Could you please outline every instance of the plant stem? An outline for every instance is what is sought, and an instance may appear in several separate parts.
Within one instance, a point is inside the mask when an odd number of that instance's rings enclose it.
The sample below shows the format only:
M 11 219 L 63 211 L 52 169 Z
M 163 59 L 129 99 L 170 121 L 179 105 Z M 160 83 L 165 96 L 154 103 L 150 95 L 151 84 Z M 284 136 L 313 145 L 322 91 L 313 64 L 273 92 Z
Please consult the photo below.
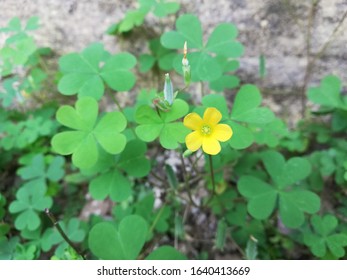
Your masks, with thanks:
M 53 214 L 53 213 L 50 212 L 48 208 L 46 208 L 45 211 L 45 213 L 51 221 L 54 226 L 58 231 L 63 238 L 75 251 L 78 254 L 84 259 L 85 259 L 82 254 L 81 254 L 77 248 L 68 237 L 62 229 L 59 223 Z
M 182 165 L 183 169 L 184 185 L 186 190 L 191 204 L 198 208 L 200 208 L 200 206 L 196 204 L 192 197 L 192 196 L 189 184 L 190 177 L 187 173 L 186 165 L 185 164 L 184 159 L 181 153 L 178 154 L 180 154 L 180 158 Z
M 154 232 L 153 231 L 161 216 L 164 210 L 165 204 L 161 207 L 161 208 L 153 222 L 149 230 L 150 232 Z
M 203 81 L 200 81 L 200 85 L 201 95 L 201 100 L 204 96 L 204 85 Z
M 214 176 L 213 163 L 212 157 L 213 156 L 209 155 L 209 159 L 210 171 L 211 176 L 212 188 L 212 197 L 214 196 L 216 188 L 215 185 L 215 180 Z

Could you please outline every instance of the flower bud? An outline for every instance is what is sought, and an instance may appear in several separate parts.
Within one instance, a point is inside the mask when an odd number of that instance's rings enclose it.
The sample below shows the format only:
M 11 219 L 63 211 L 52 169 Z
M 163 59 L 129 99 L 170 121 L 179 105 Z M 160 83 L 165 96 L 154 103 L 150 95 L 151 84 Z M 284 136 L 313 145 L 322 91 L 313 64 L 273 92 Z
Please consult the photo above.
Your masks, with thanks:
M 189 62 L 187 58 L 187 42 L 185 42 L 184 45 L 183 53 L 184 55 L 182 61 L 182 67 L 184 79 L 184 81 L 187 87 L 190 83 L 191 79 L 190 67 Z
M 169 74 L 165 74 L 164 94 L 164 100 L 168 102 L 170 106 L 171 105 L 172 105 L 174 99 L 173 88 L 173 87 Z
M 183 153 L 183 157 L 187 158 L 193 154 L 193 151 L 192 151 L 188 149 Z

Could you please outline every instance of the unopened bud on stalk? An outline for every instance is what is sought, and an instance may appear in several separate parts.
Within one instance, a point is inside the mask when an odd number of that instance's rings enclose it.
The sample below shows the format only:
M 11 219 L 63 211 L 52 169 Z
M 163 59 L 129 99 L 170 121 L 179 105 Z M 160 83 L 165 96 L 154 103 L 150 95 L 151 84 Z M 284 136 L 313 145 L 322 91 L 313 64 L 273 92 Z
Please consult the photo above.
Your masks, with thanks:
M 190 150 L 188 149 L 183 153 L 183 157 L 187 158 L 193 154 L 194 153 Z
M 184 55 L 182 61 L 182 67 L 184 79 L 185 84 L 187 87 L 190 83 L 191 79 L 191 75 L 189 62 L 187 58 L 187 42 L 184 43 L 183 53 Z
M 164 94 L 164 100 L 168 102 L 170 106 L 171 105 L 172 105 L 174 98 L 173 90 L 173 86 L 168 72 L 167 74 L 165 74 Z

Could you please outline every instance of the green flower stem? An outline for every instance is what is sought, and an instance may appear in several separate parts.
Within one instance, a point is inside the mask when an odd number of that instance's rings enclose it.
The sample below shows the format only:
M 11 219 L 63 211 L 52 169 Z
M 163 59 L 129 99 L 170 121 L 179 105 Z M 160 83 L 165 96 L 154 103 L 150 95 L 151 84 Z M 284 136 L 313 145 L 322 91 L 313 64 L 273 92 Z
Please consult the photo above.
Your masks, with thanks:
M 205 153 L 201 153 L 198 157 L 197 155 L 194 161 L 191 161 L 193 160 L 189 157 L 188 159 L 191 165 L 193 170 L 198 174 L 199 172 L 197 168 L 197 164 L 198 162 L 204 154 Z
M 81 254 L 77 248 L 68 237 L 63 230 L 59 224 L 59 223 L 55 217 L 49 210 L 47 207 L 45 210 L 45 213 L 51 221 L 52 223 L 56 228 L 65 241 L 74 249 L 77 254 L 78 254 L 84 259 L 83 255 Z
M 205 97 L 204 96 L 204 85 L 203 81 L 200 81 L 200 86 L 201 94 L 201 98 Z
M 190 186 L 189 187 L 190 174 L 187 174 L 187 171 L 183 156 L 182 157 L 182 153 L 180 153 L 179 152 L 182 165 L 184 172 L 183 177 L 184 175 L 184 182 L 185 188 L 187 192 L 189 199 L 190 203 L 196 207 L 198 208 L 202 208 L 200 206 L 195 203 L 192 197 Z
M 212 188 L 212 193 L 206 204 L 207 205 L 211 202 L 215 194 L 216 187 L 215 184 L 215 179 L 214 174 L 213 163 L 212 156 L 210 155 L 208 155 L 209 157 L 210 174 L 211 178 Z
M 216 187 L 215 186 L 215 180 L 214 176 L 213 163 L 212 157 L 213 156 L 209 155 L 209 159 L 210 171 L 211 176 L 212 188 L 212 197 L 214 196 Z
M 151 232 L 152 233 L 161 216 L 165 207 L 165 203 L 161 208 L 153 222 L 149 230 L 149 232 Z

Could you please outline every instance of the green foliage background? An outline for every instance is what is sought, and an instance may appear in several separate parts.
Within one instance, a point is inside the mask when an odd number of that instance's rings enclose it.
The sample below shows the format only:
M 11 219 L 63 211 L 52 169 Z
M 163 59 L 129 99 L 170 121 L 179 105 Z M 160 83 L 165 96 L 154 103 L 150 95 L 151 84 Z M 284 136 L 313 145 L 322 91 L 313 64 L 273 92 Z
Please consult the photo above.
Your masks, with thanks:
M 347 101 L 342 82 L 337 76 L 327 74 L 317 86 L 308 88 L 304 97 L 314 105 L 304 108 L 305 116 L 292 129 L 269 108 L 262 105 L 262 94 L 258 86 L 240 80 L 236 73 L 240 66 L 239 60 L 247 46 L 239 43 L 237 27 L 231 23 L 219 23 L 208 35 L 203 29 L 199 18 L 192 14 L 179 14 L 172 28 L 154 38 L 148 38 L 149 52 L 136 57 L 131 50 L 113 54 L 107 51 L 101 43 L 90 44 L 81 51 L 62 55 L 58 61 L 59 68 L 52 76 L 44 62 L 51 58 L 52 50 L 37 46 L 32 33 L 39 28 L 39 18 L 33 16 L 25 23 L 14 17 L 0 32 L 6 36 L 5 45 L 0 48 L 0 101 L 0 173 L 0 259 L 181 259 L 215 259 L 236 254 L 241 259 L 345 259 L 347 242 L 347 202 L 345 197 L 347 181 Z M 222 145 L 222 152 L 210 159 L 200 151 L 193 154 L 186 150 L 185 138 L 189 131 L 182 123 L 182 118 L 191 111 L 202 115 L 207 107 L 216 107 L 222 114 L 222 121 L 233 129 L 233 137 Z M 180 4 L 168 1 L 139 0 L 139 8 L 127 12 L 122 20 L 109 28 L 106 33 L 124 40 L 135 30 L 142 27 L 148 14 L 160 19 L 179 12 Z M 164 76 L 167 72 L 178 81 L 174 86 L 178 93 L 172 105 L 165 103 Z M 162 87 L 146 89 L 137 84 L 138 74 L 146 75 L 150 71 L 162 81 Z M 101 202 L 108 207 L 100 216 L 97 212 L 82 219 L 81 215 L 93 200 Z M 182 49 L 187 41 L 191 78 L 182 77 Z M 134 91 L 137 97 L 124 107 L 119 101 L 119 92 Z M 74 246 L 70 246 L 51 222 L 47 209 L 59 222 L 59 226 Z M 259 75 L 266 77 L 266 56 L 259 54 Z M 60 92 L 52 96 L 46 93 L 50 83 Z M 169 157 L 179 160 L 177 164 L 168 164 Z

